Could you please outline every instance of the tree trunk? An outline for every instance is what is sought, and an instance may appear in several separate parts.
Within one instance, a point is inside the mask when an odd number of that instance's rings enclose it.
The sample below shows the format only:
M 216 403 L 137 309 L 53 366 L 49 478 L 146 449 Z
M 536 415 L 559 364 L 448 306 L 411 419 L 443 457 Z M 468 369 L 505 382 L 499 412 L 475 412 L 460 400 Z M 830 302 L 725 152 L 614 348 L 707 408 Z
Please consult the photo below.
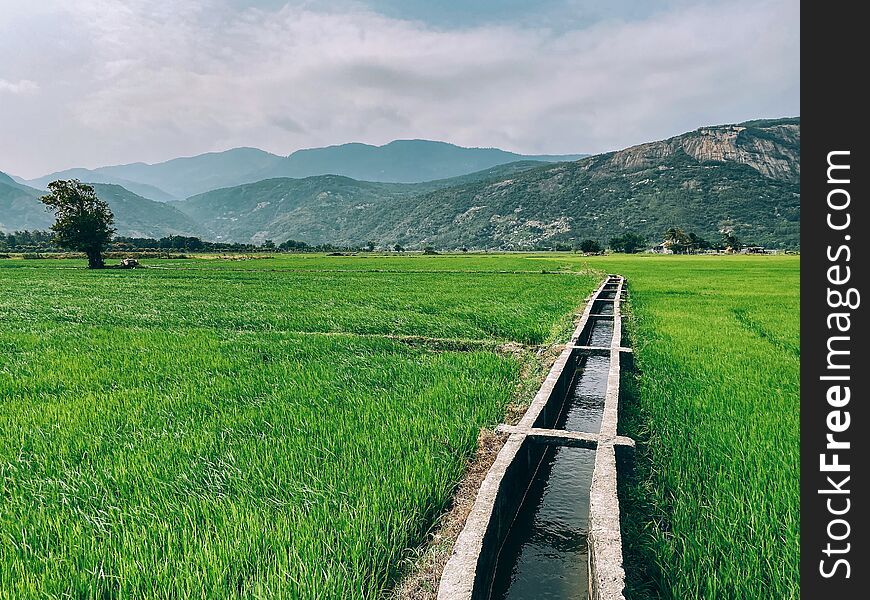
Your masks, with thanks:
M 100 249 L 91 249 L 86 252 L 88 259 L 88 269 L 100 269 L 104 267 L 104 263 L 102 255 Z

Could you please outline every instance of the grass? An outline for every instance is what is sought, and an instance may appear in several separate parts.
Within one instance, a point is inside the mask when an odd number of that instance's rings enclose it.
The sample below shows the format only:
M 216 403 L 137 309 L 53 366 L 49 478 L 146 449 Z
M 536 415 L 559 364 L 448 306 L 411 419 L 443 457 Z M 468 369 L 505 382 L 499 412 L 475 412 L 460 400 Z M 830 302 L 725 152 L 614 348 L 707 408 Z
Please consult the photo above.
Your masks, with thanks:
M 535 259 L 510 259 L 526 273 L 495 273 L 491 258 L 463 257 L 450 264 L 389 260 L 390 269 L 334 268 L 335 258 L 310 257 L 243 261 L 152 261 L 169 269 L 87 272 L 74 261 L 0 261 L 0 589 L 0 598 L 74 597 L 79 598 L 371 598 L 392 584 L 409 549 L 420 543 L 437 515 L 444 509 L 472 451 L 480 428 L 498 424 L 520 381 L 520 360 L 494 350 L 503 342 L 547 343 L 564 335 L 573 310 L 597 282 L 592 274 L 542 274 Z M 428 347 L 427 338 L 481 341 L 469 351 L 443 351 L 444 344 Z M 410 344 L 386 336 L 422 337 L 422 343 Z
M 491 258 L 455 257 L 453 266 L 464 270 L 415 270 L 420 260 L 368 259 L 366 265 L 390 265 L 392 272 L 359 270 L 356 258 L 344 258 L 347 269 L 335 271 L 334 258 L 292 258 L 246 261 L 190 260 L 167 265 L 160 261 L 151 262 L 161 270 L 147 270 L 88 272 L 72 261 L 5 261 L 0 262 L 7 296 L 0 304 L 0 318 L 9 322 L 11 327 L 56 326 L 60 324 L 109 325 L 114 328 L 204 328 L 260 331 L 265 330 L 328 333 L 383 334 L 510 341 L 532 344 L 551 343 L 570 326 L 570 311 L 580 303 L 597 276 L 570 274 L 545 275 L 540 272 L 501 273 L 484 270 Z M 272 264 L 275 270 L 263 270 L 260 263 Z
M 503 343 L 548 344 L 566 336 L 574 309 L 607 271 L 625 274 L 630 284 L 630 322 L 639 375 L 625 382 L 635 395 L 624 402 L 620 432 L 639 439 L 634 475 L 620 478 L 629 598 L 797 598 L 799 586 L 799 259 L 792 257 L 581 257 L 566 254 L 451 256 L 302 256 L 240 260 L 205 259 L 144 261 L 161 269 L 86 272 L 76 260 L 0 260 L 0 598 L 74 597 L 255 598 L 372 598 L 395 581 L 401 563 L 446 505 L 473 448 L 478 430 L 499 422 L 521 379 L 519 359 L 497 351 Z
M 634 477 L 620 482 L 629 598 L 799 598 L 799 367 L 800 351 L 799 260 L 793 257 L 665 257 L 607 258 L 589 263 L 624 275 L 629 279 L 631 322 L 639 378 L 629 386 L 635 393 L 623 408 L 622 432 L 640 440 Z

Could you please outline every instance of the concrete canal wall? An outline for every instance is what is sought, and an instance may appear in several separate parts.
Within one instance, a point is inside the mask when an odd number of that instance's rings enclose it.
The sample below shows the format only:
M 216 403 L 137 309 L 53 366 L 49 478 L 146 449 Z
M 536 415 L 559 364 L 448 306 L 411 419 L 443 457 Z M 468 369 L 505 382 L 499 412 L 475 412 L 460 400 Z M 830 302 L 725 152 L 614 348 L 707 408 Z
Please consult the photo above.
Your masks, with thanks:
M 508 437 L 480 488 L 475 503 L 442 574 L 438 594 L 438 600 L 489 600 L 502 548 L 544 459 L 547 449 L 556 446 L 569 446 L 596 450 L 589 497 L 588 534 L 588 565 L 577 564 L 577 570 L 588 569 L 588 597 L 597 600 L 615 600 L 623 598 L 624 578 L 618 500 L 616 489 L 617 473 L 616 451 L 630 451 L 635 444 L 632 440 L 617 435 L 617 427 L 621 357 L 630 355 L 631 350 L 622 346 L 622 317 L 620 308 L 624 295 L 624 278 L 613 275 L 606 277 L 589 299 L 568 344 L 554 363 L 527 411 L 516 426 L 500 425 L 496 431 Z M 599 431 L 568 431 L 558 426 L 569 394 L 587 356 L 609 356 L 606 389 L 601 410 L 601 425 Z

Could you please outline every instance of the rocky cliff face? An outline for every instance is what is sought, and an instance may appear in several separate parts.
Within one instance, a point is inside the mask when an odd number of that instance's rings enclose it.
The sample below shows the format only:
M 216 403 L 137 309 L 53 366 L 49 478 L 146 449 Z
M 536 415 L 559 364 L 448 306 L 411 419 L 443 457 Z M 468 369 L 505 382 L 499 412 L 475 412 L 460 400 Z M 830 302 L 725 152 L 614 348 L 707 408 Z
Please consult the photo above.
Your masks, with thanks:
M 750 124 L 707 127 L 662 141 L 643 144 L 613 153 L 602 166 L 631 170 L 648 168 L 664 159 L 676 157 L 682 154 L 699 161 L 732 162 L 748 165 L 766 177 L 793 182 L 800 181 L 800 124 L 794 120 L 781 120 L 758 126 Z

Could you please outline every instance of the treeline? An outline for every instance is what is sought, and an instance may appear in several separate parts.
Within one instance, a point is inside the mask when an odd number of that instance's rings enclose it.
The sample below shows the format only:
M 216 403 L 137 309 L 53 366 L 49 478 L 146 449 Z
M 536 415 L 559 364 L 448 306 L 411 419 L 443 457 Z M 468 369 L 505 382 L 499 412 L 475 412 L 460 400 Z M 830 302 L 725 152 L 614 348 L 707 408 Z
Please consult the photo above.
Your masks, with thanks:
M 117 236 L 106 247 L 107 252 L 180 252 L 203 253 L 290 252 L 298 253 L 315 252 L 347 252 L 374 251 L 378 246 L 371 240 L 362 246 L 337 246 L 330 244 L 311 245 L 303 241 L 289 239 L 277 245 L 271 240 L 265 240 L 261 245 L 205 241 L 198 237 L 173 235 L 158 239 Z M 679 228 L 669 228 L 663 235 L 663 241 L 651 245 L 666 247 L 673 253 L 688 254 L 713 250 L 738 250 L 743 246 L 732 233 L 723 234 L 721 239 L 715 243 Z M 54 243 L 52 231 L 28 230 L 9 233 L 0 232 L 0 251 L 22 253 L 61 252 L 65 250 Z M 594 239 L 585 239 L 577 243 L 561 242 L 539 243 L 531 250 L 538 251 L 569 251 L 589 253 L 597 253 L 605 251 L 605 245 Z M 645 237 L 632 231 L 608 240 L 606 249 L 622 253 L 635 253 L 647 250 L 651 244 Z M 406 250 L 397 243 L 391 250 L 398 252 Z M 436 249 L 427 246 L 423 253 L 431 253 Z
M 228 243 L 207 241 L 194 236 L 167 236 L 159 239 L 117 236 L 106 247 L 107 252 L 166 252 L 171 251 L 180 252 L 213 253 L 273 252 L 320 252 L 355 251 L 361 248 L 338 246 L 328 244 L 312 245 L 303 241 L 289 240 L 276 245 L 273 240 L 266 240 L 261 244 Z M 54 242 L 54 235 L 51 231 L 28 230 L 9 233 L 0 232 L 0 251 L 27 253 L 50 252 L 61 252 L 65 250 Z
M 5 233 L 0 230 L 0 251 L 28 252 L 31 251 L 55 251 L 57 248 L 52 241 L 54 233 L 47 231 L 15 231 L 11 233 Z
M 672 227 L 664 232 L 661 242 L 651 242 L 645 237 L 633 232 L 628 232 L 622 235 L 610 238 L 605 248 L 615 252 L 631 254 L 644 251 L 653 246 L 660 248 L 666 248 L 671 252 L 677 254 L 692 254 L 701 252 L 729 250 L 738 251 L 744 246 L 732 232 L 723 233 L 720 240 L 716 242 L 712 242 L 692 232 L 687 233 L 678 227 Z M 592 239 L 585 239 L 577 243 L 558 242 L 548 243 L 539 243 L 533 250 L 540 251 L 577 251 L 587 253 L 597 253 L 604 252 L 605 246 L 600 241 Z
M 357 250 L 358 248 L 336 246 L 331 244 L 312 245 L 305 242 L 291 239 L 278 244 L 271 240 L 266 240 L 261 244 L 249 244 L 205 241 L 198 237 L 186 236 L 168 236 L 156 240 L 152 238 L 138 238 L 118 236 L 114 238 L 109 247 L 110 250 L 120 251 L 124 250 L 139 251 L 167 250 L 206 253 L 254 252 L 260 251 L 277 252 L 317 252 L 348 251 Z

